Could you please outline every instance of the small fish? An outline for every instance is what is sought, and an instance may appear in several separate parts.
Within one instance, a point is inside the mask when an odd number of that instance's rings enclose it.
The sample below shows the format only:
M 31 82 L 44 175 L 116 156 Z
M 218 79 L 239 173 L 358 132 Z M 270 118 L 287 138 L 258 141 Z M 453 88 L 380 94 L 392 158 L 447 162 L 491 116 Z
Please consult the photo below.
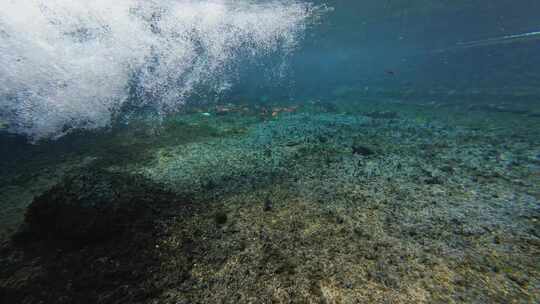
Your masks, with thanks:
M 386 74 L 391 76 L 395 76 L 396 72 L 395 74 L 395 71 L 391 70 L 385 70 L 385 72 Z

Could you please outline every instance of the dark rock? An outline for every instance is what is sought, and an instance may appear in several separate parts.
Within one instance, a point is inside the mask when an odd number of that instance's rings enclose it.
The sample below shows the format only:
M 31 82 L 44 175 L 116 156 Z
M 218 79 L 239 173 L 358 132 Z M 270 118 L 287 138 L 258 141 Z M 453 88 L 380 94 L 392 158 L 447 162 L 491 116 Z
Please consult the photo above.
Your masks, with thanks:
M 425 179 L 424 182 L 429 185 L 439 185 L 443 184 L 443 180 L 439 177 L 437 176 L 433 176 Z
M 364 146 L 355 144 L 355 145 L 352 146 L 352 152 L 354 155 L 358 155 L 367 156 L 375 154 L 375 153 L 371 148 Z
M 190 275 L 193 256 L 197 253 L 200 239 L 181 238 L 181 245 L 178 249 L 181 260 L 174 276 L 163 276 L 165 280 L 156 280 L 155 274 L 160 273 L 164 251 L 158 247 L 160 239 L 168 234 L 167 224 L 171 218 L 191 219 L 195 207 L 184 198 L 163 190 L 160 186 L 141 177 L 96 170 L 69 176 L 45 193 L 36 198 L 27 211 L 25 233 L 28 238 L 13 239 L 3 255 L 17 257 L 9 260 L 0 258 L 3 279 L 10 278 L 0 282 L 0 303 L 146 303 L 162 291 L 164 286 L 180 286 Z
M 214 189 L 215 187 L 216 189 L 216 184 L 211 180 L 208 181 L 208 182 L 203 185 L 203 188 L 208 191 L 210 191 Z
M 220 226 L 225 224 L 227 222 L 228 218 L 227 214 L 224 212 L 217 212 L 214 217 L 216 224 Z
M 272 202 L 270 198 L 267 197 L 264 202 L 263 211 L 271 211 L 273 206 L 272 207 Z
M 106 239 L 116 235 L 135 225 L 144 225 L 161 205 L 170 203 L 176 200 L 174 195 L 149 182 L 142 177 L 108 172 L 101 170 L 95 170 L 68 177 L 36 198 L 28 208 L 25 215 L 25 225 L 21 231 L 20 235 L 86 242 Z

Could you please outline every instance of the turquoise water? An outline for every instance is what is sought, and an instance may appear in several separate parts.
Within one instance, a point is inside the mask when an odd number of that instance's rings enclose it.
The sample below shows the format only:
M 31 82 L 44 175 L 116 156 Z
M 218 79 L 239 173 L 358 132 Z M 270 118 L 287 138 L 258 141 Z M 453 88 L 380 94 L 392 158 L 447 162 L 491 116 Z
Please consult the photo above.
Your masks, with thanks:
M 4 1 L 0 8 L 0 303 L 535 303 L 540 301 L 540 70 L 539 1 L 340 1 L 170 1 L 166 0 L 66 1 Z

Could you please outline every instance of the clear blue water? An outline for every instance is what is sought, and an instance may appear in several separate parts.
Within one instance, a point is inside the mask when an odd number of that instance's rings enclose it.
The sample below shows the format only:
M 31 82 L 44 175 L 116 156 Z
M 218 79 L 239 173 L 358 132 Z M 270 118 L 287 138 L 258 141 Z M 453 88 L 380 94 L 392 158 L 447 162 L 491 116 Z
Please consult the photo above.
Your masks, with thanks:
M 462 43 L 538 31 L 539 27 L 536 14 L 540 4 L 536 1 L 461 1 L 457 2 L 441 1 L 362 1 L 354 4 L 349 1 L 327 1 L 328 5 L 335 8 L 333 12 L 326 14 L 323 23 L 309 30 L 303 46 L 296 54 L 291 64 L 294 84 L 287 86 L 291 98 L 298 96 L 309 98 L 334 98 L 330 93 L 338 86 L 370 87 L 373 94 L 378 91 L 404 91 L 412 89 L 418 92 L 415 98 L 428 94 L 431 89 L 438 92 L 433 98 L 444 99 L 448 91 L 455 90 L 459 93 L 477 89 L 484 90 L 477 98 L 505 98 L 520 89 L 528 89 L 537 94 L 536 87 L 539 80 L 538 70 L 540 39 L 534 39 L 467 48 L 457 47 Z M 273 82 L 267 83 L 270 93 Z M 260 83 L 260 78 L 253 78 L 255 83 Z M 395 75 L 389 75 L 386 71 L 393 71 Z M 493 94 L 490 90 L 502 91 Z

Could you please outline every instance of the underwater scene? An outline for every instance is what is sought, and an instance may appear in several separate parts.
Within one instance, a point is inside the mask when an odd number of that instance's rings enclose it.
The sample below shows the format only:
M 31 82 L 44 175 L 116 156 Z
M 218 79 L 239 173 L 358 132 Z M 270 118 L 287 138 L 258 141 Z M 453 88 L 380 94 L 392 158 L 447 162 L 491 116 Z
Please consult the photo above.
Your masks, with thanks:
M 97 303 L 201 304 L 208 303 L 393 303 L 540 303 L 540 29 L 539 0 L 0 0 L 0 304 Z

